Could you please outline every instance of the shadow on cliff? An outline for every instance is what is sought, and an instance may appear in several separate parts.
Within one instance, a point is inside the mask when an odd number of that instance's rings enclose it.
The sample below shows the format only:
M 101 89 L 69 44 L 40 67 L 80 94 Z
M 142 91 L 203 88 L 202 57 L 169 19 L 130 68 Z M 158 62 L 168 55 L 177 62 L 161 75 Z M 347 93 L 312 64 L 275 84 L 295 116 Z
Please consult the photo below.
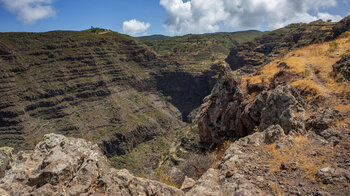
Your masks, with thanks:
M 179 71 L 175 72 L 162 72 L 162 74 L 155 76 L 157 81 L 157 89 L 162 92 L 165 96 L 169 97 L 169 101 L 176 107 L 178 108 L 182 115 L 182 120 L 185 122 L 189 122 L 187 117 L 194 109 L 199 107 L 203 102 L 204 97 L 205 97 L 211 93 L 211 91 L 217 80 L 217 79 L 212 76 L 216 76 L 216 71 L 207 71 L 200 74 L 193 74 L 186 72 L 182 72 Z

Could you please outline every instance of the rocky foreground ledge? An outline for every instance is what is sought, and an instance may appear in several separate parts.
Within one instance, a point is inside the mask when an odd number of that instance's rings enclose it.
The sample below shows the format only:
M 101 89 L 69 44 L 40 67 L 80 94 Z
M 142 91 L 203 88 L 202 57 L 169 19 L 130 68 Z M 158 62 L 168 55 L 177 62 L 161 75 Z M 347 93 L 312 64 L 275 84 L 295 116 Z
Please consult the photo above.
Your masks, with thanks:
M 183 195 L 184 193 L 180 190 L 162 183 L 142 178 L 138 178 L 132 175 L 126 170 L 117 170 L 110 167 L 106 159 L 100 151 L 98 146 L 82 139 L 72 138 L 54 134 L 49 134 L 44 137 L 43 141 L 39 143 L 33 151 L 23 151 L 18 153 L 15 157 L 10 153 L 10 149 L 4 150 L 0 150 L 1 168 L 2 171 L 8 169 L 1 180 L 0 191 L 0 196 L 15 195 Z
M 47 134 L 33 151 L 23 151 L 14 156 L 9 148 L 0 148 L 0 196 L 17 195 L 123 195 L 231 195 L 237 196 L 264 195 L 345 195 L 350 192 L 349 150 L 350 146 L 350 133 L 345 129 L 327 129 L 318 133 L 311 131 L 303 136 L 296 136 L 286 135 L 280 125 L 272 125 L 262 132 L 258 132 L 233 142 L 225 153 L 221 162 L 217 168 L 209 169 L 198 181 L 186 188 L 187 193 L 165 184 L 143 178 L 139 178 L 132 175 L 126 170 L 117 170 L 110 167 L 106 159 L 102 154 L 98 146 L 82 139 L 72 138 L 54 134 Z

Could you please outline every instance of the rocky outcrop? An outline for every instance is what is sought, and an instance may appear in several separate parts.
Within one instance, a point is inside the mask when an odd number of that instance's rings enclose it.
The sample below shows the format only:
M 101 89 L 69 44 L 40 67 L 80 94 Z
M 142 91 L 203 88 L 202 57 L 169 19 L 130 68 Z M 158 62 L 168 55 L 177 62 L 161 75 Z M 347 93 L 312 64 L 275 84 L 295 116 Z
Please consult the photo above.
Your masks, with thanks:
M 134 177 L 126 170 L 116 170 L 109 167 L 107 160 L 100 151 L 97 145 L 95 145 L 82 139 L 68 138 L 61 135 L 50 134 L 45 136 L 43 141 L 39 143 L 33 151 L 23 151 L 18 153 L 14 161 L 11 165 L 11 169 L 7 171 L 2 183 L 0 185 L 0 193 L 12 195 L 110 195 L 183 195 L 183 192 L 177 189 L 161 183 L 141 178 Z
M 306 119 L 305 114 L 305 110 L 304 108 L 305 104 L 302 98 L 296 89 L 290 86 L 279 86 L 273 90 L 267 99 L 265 107 L 262 111 L 261 116 L 260 130 L 264 130 L 269 126 L 278 124 L 282 127 L 286 134 L 289 134 L 290 132 L 303 133 L 305 130 L 305 121 Z
M 341 59 L 332 66 L 333 68 L 333 70 L 331 74 L 334 77 L 339 77 L 337 76 L 341 75 L 341 77 L 336 79 L 346 81 L 350 81 L 350 55 L 344 55 Z
M 236 119 L 239 118 L 239 113 L 240 105 L 243 99 L 243 95 L 239 87 L 238 83 L 238 79 L 226 66 L 219 74 L 219 78 L 217 83 L 214 87 L 211 94 L 204 99 L 204 103 L 201 107 L 201 111 L 198 116 L 198 123 L 200 138 L 201 142 L 208 143 L 218 143 L 222 141 L 225 137 L 236 135 L 243 136 L 246 134 L 243 132 L 238 132 L 240 131 L 233 132 L 238 125 Z
M 218 167 L 214 169 L 209 169 L 196 183 L 186 195 L 230 195 L 234 196 L 239 195 L 346 195 L 350 191 L 349 186 L 350 182 L 349 157 L 349 144 L 350 136 L 347 129 L 341 131 L 337 130 L 328 131 L 323 134 L 327 140 L 313 132 L 309 132 L 305 135 L 293 136 L 285 134 L 280 125 L 272 125 L 262 132 L 258 132 L 235 141 L 230 146 L 226 151 Z
M 240 86 L 237 78 L 231 71 L 227 70 L 221 72 L 217 83 L 214 87 L 211 95 L 205 98 L 200 112 L 198 116 L 198 125 L 201 142 L 206 143 L 219 143 L 226 139 L 236 137 L 243 137 L 253 132 L 258 126 L 262 131 L 273 125 L 278 125 L 284 130 L 285 134 L 289 134 L 290 132 L 301 133 L 305 132 L 305 104 L 303 99 L 299 94 L 297 90 L 290 86 L 279 86 L 270 93 L 266 91 L 261 92 L 258 96 L 253 99 L 244 94 Z

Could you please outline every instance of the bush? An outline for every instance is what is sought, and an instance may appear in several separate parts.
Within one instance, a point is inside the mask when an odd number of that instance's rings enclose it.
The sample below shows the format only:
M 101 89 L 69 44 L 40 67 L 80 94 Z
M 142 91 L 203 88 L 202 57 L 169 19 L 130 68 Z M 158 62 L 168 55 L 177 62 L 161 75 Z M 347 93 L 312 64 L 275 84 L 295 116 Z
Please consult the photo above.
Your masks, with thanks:
M 336 42 L 330 42 L 329 45 L 329 51 L 332 52 L 336 50 L 337 49 L 339 44 Z
M 201 176 L 210 168 L 214 166 L 215 162 L 215 158 L 213 155 L 207 154 L 197 154 L 189 156 L 189 159 L 187 159 L 182 168 L 183 173 L 187 176 L 194 179 L 198 179 Z

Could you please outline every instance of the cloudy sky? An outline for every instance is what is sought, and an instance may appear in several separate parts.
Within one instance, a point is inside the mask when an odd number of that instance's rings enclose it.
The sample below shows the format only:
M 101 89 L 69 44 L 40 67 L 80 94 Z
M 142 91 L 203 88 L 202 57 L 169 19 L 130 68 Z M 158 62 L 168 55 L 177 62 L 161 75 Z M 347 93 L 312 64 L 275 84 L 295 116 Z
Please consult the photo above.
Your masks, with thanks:
M 350 14 L 350 0 L 0 0 L 0 32 L 16 32 L 20 31 L 31 32 L 39 32 L 55 30 L 82 30 L 90 28 L 91 26 L 105 28 L 135 36 L 149 35 L 153 34 L 180 35 L 191 33 L 203 33 L 225 31 L 235 31 L 252 29 L 263 30 L 270 30 L 285 26 L 290 23 L 297 22 L 309 22 L 319 19 L 337 21 Z

